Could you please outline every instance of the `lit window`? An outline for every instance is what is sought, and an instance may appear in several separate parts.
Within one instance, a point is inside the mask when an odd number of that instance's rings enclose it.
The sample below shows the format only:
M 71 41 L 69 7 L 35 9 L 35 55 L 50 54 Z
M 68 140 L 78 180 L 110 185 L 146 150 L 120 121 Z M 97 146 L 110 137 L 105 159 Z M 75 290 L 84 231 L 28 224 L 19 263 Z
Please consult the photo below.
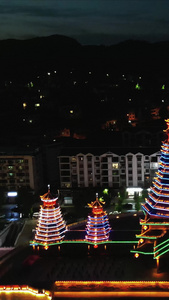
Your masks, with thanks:
M 40 103 L 36 103 L 35 106 L 36 107 L 40 107 Z
M 67 188 L 70 188 L 71 186 L 71 184 L 70 183 L 66 183 L 63 185 Z
M 17 181 L 21 182 L 24 182 L 24 179 L 20 179 Z
M 18 158 L 17 163 L 23 163 L 25 161 L 23 159 L 19 159 Z
M 9 171 L 10 170 L 13 170 L 13 166 L 8 166 Z
M 112 163 L 112 168 L 114 169 L 118 169 L 119 168 L 119 164 L 117 163 Z
M 158 163 L 154 163 L 156 162 L 152 163 L 151 162 L 150 167 L 152 169 L 158 169 Z

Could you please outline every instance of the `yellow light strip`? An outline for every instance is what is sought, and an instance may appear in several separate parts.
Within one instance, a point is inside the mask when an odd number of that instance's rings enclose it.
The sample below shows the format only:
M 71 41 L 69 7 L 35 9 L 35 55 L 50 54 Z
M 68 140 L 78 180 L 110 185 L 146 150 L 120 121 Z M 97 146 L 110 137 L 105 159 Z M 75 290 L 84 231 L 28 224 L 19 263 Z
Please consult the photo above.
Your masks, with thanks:
M 31 295 L 36 295 L 37 300 L 38 298 L 46 300 L 50 300 L 52 299 L 51 292 L 49 291 L 44 290 L 40 290 L 27 286 L 21 286 L 15 285 L 11 286 L 7 285 L 8 286 L 0 286 L 0 295 L 3 294 L 19 294 L 19 298 L 20 296 L 20 294 L 28 295 L 33 294 Z

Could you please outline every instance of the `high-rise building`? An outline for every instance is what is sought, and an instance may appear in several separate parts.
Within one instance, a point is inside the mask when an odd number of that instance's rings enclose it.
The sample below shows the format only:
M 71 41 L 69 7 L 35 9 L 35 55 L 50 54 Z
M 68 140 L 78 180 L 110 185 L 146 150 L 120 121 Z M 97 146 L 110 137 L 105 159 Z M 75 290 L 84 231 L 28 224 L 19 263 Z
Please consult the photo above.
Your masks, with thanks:
M 131 187 L 137 187 L 148 188 L 157 170 L 160 157 L 160 152 L 153 152 L 153 149 L 148 148 L 142 149 L 133 149 L 128 152 L 127 149 L 114 149 L 108 151 L 104 148 L 97 148 L 90 149 L 86 148 L 82 149 L 68 149 L 63 150 L 59 157 L 60 183 L 60 187 L 64 189 L 90 187 L 107 187 L 117 189 L 122 186 Z
M 30 151 L 17 150 L 11 147 L 10 149 L 6 148 L 0 151 L 0 187 L 7 191 L 17 191 L 22 188 L 26 188 L 38 192 L 42 188 L 44 183 L 43 174 L 43 170 L 42 155 L 39 149 L 34 150 Z

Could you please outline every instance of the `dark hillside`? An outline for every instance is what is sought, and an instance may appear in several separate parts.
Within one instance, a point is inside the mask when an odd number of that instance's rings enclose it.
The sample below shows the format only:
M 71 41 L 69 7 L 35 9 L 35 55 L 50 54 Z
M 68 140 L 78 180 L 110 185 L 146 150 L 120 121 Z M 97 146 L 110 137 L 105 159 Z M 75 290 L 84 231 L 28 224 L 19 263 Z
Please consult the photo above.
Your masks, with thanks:
M 40 69 L 45 69 L 57 67 L 59 65 L 65 67 L 65 65 L 76 66 L 81 67 L 79 66 L 93 67 L 98 69 L 110 68 L 114 70 L 114 72 L 137 72 L 135 73 L 143 72 L 148 73 L 155 72 L 166 73 L 169 68 L 169 42 L 150 43 L 143 41 L 137 41 L 131 40 L 110 46 L 102 46 L 104 45 L 96 46 L 82 46 L 74 39 L 64 36 L 54 35 L 47 37 L 39 37 L 27 40 L 4 40 L 0 41 L 0 52 L 1 74 L 7 76 L 12 74 L 16 76 L 16 74 L 22 75 Z

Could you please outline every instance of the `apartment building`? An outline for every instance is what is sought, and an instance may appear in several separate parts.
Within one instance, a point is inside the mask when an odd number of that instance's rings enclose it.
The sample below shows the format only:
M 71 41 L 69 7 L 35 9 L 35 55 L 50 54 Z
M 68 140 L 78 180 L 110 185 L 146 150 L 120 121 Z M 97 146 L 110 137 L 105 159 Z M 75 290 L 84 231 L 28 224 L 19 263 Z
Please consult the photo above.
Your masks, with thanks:
M 97 150 L 88 152 L 84 151 L 77 153 L 78 149 L 75 149 L 74 154 L 68 155 L 70 149 L 66 149 L 66 153 L 63 152 L 59 157 L 60 181 L 60 187 L 63 188 L 90 187 L 109 187 L 117 189 L 121 186 L 132 187 L 137 187 L 148 188 L 151 183 L 156 171 L 157 171 L 160 157 L 160 152 L 153 152 L 153 150 L 143 148 L 141 152 L 136 150 L 131 152 L 127 152 L 121 153 L 123 149 L 116 149 L 116 152 L 106 151 L 105 153 L 102 148 L 99 155 Z
M 23 187 L 33 189 L 31 190 L 37 191 L 41 188 L 43 183 L 42 160 L 41 154 L 37 151 L 30 152 L 19 154 L 19 151 L 11 151 L 0 152 L 0 188 L 4 188 L 8 191 L 16 191 Z

